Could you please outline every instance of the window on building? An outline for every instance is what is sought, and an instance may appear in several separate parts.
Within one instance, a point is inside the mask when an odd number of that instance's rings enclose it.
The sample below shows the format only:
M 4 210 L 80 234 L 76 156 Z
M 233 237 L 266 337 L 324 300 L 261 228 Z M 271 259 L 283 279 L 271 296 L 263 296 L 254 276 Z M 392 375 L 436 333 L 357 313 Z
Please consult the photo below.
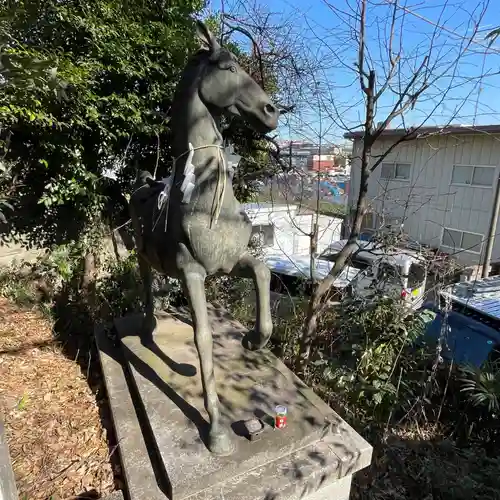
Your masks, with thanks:
M 424 281 L 426 277 L 426 271 L 425 267 L 421 264 L 417 263 L 412 263 L 410 267 L 408 278 L 408 286 L 413 289 L 413 288 L 417 288 L 421 286 Z
M 376 215 L 372 212 L 368 212 L 364 214 L 361 225 L 361 230 L 369 229 L 373 229 L 375 226 Z
M 493 185 L 495 173 L 495 167 L 486 166 L 486 167 L 481 166 L 463 165 L 454 165 L 452 173 L 452 179 L 451 183 L 461 185 L 478 186 L 482 187 L 487 186 L 489 187 Z
M 448 228 L 444 228 L 441 242 L 443 246 L 449 247 L 458 250 L 463 250 L 476 253 L 480 253 L 483 239 L 483 235 Z
M 411 164 L 407 163 L 382 163 L 381 168 L 381 173 L 380 175 L 381 179 L 390 180 L 409 180 L 410 178 Z
M 411 166 L 410 164 L 400 163 L 396 163 L 395 166 L 395 178 L 398 179 L 406 179 L 404 180 L 410 179 L 410 174 Z

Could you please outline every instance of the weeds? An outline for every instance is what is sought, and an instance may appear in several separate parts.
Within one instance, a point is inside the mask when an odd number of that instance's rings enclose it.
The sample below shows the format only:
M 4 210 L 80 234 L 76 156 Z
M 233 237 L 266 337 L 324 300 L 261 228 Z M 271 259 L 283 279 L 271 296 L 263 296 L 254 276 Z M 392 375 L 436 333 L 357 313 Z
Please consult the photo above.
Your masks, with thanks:
M 500 398 L 500 361 L 488 362 L 481 370 L 470 366 L 466 366 L 461 369 L 463 376 L 461 379 L 462 385 L 461 389 L 474 406 L 478 407 L 482 407 L 492 414 L 497 416 L 500 409 L 499 396 Z
M 17 408 L 20 412 L 21 411 L 25 410 L 29 402 L 29 397 L 27 394 L 23 394 L 23 395 L 18 404 L 17 403 Z
M 500 461 L 496 456 L 499 440 L 498 407 L 500 371 L 499 363 L 489 363 L 480 370 L 443 363 L 435 346 L 427 346 L 422 339 L 426 319 L 421 315 L 408 314 L 394 300 L 381 300 L 369 308 L 362 309 L 355 304 L 331 310 L 320 318 L 312 362 L 306 375 L 306 382 L 359 431 L 374 447 L 374 460 L 369 468 L 355 476 L 352 498 L 373 500 L 440 499 L 500 499 L 498 468 Z M 298 351 L 298 335 L 304 322 L 304 309 L 299 306 L 289 318 L 274 316 L 273 348 L 291 367 Z M 242 305 L 244 301 L 240 299 L 228 303 L 231 313 L 249 327 L 255 316 L 254 308 Z
M 498 447 L 500 432 L 498 421 L 500 390 L 500 362 L 487 363 L 481 370 L 445 364 L 434 347 L 430 348 L 420 341 L 425 324 L 421 316 L 407 313 L 394 300 L 381 300 L 368 308 L 353 304 L 331 309 L 321 317 L 306 382 L 365 436 L 375 447 L 374 463 L 366 472 L 356 477 L 353 497 L 367 499 L 500 499 L 499 459 L 493 453 Z M 83 353 L 92 349 L 90 332 L 95 321 L 107 321 L 142 308 L 141 284 L 134 253 L 119 261 L 112 258 L 104 259 L 95 291 L 96 297 L 92 310 L 81 299 L 75 276 L 79 271 L 71 252 L 61 249 L 43 258 L 30 267 L 21 266 L 0 275 L 0 293 L 24 305 L 40 305 L 56 319 L 56 335 L 66 331 L 65 345 L 84 367 L 90 360 Z M 251 280 L 218 277 L 207 279 L 207 299 L 227 309 L 247 327 L 253 327 L 255 308 L 248 299 L 253 293 Z M 275 310 L 271 349 L 291 366 L 298 352 L 298 337 L 304 321 L 304 309 L 299 302 L 293 314 L 283 317 Z M 157 309 L 184 303 L 179 282 L 155 276 L 154 284 Z M 73 349 L 69 348 L 68 335 L 73 338 Z

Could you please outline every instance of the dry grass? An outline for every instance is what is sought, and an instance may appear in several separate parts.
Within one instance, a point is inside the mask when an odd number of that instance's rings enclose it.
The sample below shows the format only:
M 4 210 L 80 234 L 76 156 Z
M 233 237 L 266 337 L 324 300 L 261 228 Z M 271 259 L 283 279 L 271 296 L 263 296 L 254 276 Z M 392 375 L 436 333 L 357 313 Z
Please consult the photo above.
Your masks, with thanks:
M 114 489 L 113 473 L 109 458 L 109 451 L 105 432 L 102 427 L 96 399 L 78 365 L 64 356 L 59 346 L 53 342 L 51 323 L 37 312 L 22 310 L 4 298 L 0 298 L 0 412 L 4 418 L 10 452 L 20 497 L 24 500 L 67 499 L 77 497 L 97 498 L 95 494 L 106 494 Z

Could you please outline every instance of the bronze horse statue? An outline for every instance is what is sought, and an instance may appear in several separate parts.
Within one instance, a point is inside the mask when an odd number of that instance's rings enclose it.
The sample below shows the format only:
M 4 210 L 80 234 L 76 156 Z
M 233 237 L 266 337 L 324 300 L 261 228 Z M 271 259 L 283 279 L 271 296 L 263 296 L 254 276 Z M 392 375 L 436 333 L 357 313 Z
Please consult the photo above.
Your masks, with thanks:
M 229 432 L 221 423 L 220 406 L 214 377 L 213 342 L 205 294 L 205 280 L 208 275 L 225 274 L 252 278 L 256 287 L 257 303 L 256 326 L 243 340 L 245 348 L 256 350 L 265 346 L 272 334 L 272 321 L 270 309 L 270 272 L 266 265 L 250 254 L 248 248 L 252 230 L 251 223 L 234 196 L 231 173 L 227 168 L 221 133 L 216 123 L 222 113 L 240 116 L 255 130 L 264 133 L 276 129 L 280 113 L 263 89 L 241 68 L 234 54 L 222 47 L 203 23 L 197 21 L 197 34 L 203 46 L 188 62 L 176 90 L 171 110 L 172 147 L 174 159 L 173 173 L 168 180 L 155 181 L 148 172 L 140 172 L 129 203 L 141 275 L 145 290 L 145 313 L 143 335 L 143 342 L 151 340 L 155 325 L 151 267 L 163 275 L 180 279 L 188 299 L 193 320 L 195 343 L 200 360 L 205 406 L 210 420 L 208 447 L 214 454 L 229 455 L 234 449 Z

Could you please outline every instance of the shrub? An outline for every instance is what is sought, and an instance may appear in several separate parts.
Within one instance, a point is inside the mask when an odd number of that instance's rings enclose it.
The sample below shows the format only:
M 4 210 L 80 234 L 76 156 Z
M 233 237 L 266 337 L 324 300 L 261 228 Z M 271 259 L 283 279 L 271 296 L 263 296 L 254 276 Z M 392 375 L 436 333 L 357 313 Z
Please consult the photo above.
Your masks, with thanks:
M 316 386 L 332 402 L 354 417 L 360 425 L 366 425 L 373 422 L 386 424 L 391 414 L 407 411 L 422 392 L 422 386 L 425 381 L 428 352 L 424 349 L 415 347 L 415 342 L 421 331 L 418 318 L 404 310 L 398 301 L 390 300 L 382 300 L 362 311 L 354 304 L 338 308 L 332 313 L 323 317 L 321 323 L 322 348 L 317 350 L 310 375 Z

